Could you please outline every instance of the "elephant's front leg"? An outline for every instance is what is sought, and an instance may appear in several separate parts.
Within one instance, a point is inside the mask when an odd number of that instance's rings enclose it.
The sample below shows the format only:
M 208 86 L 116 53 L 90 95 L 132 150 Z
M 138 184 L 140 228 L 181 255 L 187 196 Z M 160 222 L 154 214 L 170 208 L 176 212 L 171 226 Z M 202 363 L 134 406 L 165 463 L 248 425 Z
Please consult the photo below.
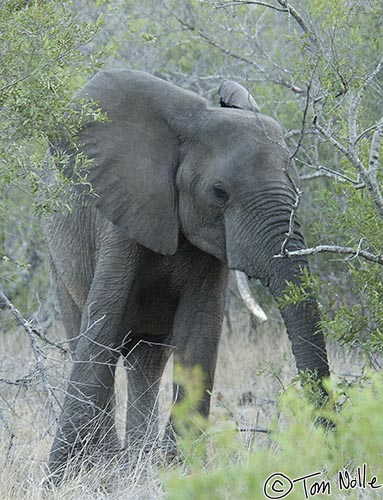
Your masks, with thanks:
M 104 345 L 95 350 L 92 340 L 84 340 L 79 343 L 69 381 L 56 436 L 51 451 L 49 461 L 49 467 L 52 473 L 56 473 L 72 456 L 79 452 L 92 453 L 96 447 L 101 449 L 106 447 L 106 443 L 110 442 L 108 433 L 113 432 L 111 428 L 111 416 L 109 412 L 114 410 L 114 394 L 113 389 L 115 368 L 117 360 L 113 345 Z
M 210 395 L 213 387 L 219 342 L 221 334 L 224 311 L 225 293 L 227 282 L 227 269 L 217 261 L 208 267 L 205 274 L 200 271 L 198 277 L 193 277 L 191 285 L 185 292 L 182 297 L 175 317 L 172 343 L 175 349 L 174 354 L 174 367 L 176 371 L 178 367 L 187 372 L 197 365 L 201 371 L 201 397 L 196 403 L 195 410 L 205 417 L 209 417 L 210 407 Z M 164 445 L 171 453 L 174 448 L 174 439 L 176 435 L 176 426 L 172 415 L 165 431 Z M 176 405 L 181 402 L 187 389 L 182 384 L 174 385 L 174 401 Z
M 110 436 L 116 436 L 114 429 L 114 394 L 115 368 L 120 352 L 120 342 L 119 333 L 129 288 L 129 280 L 127 270 L 121 259 L 114 259 L 109 251 L 107 263 L 99 262 L 83 313 L 80 336 L 76 346 L 71 373 L 56 436 L 52 448 L 49 460 L 50 471 L 59 477 L 62 473 L 62 468 L 70 458 L 80 451 L 90 453 L 96 449 L 103 450 L 111 444 Z

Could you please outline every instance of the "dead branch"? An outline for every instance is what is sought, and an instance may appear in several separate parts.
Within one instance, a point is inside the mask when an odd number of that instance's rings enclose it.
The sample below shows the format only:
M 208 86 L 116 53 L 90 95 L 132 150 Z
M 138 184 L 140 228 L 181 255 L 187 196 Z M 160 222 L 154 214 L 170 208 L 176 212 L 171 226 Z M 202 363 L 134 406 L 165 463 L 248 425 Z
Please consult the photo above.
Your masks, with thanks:
M 313 41 L 316 45 L 317 43 L 317 38 L 303 18 L 299 12 L 285 0 L 277 0 L 280 5 L 285 9 L 285 12 L 288 12 L 295 20 L 301 28 L 304 33 L 309 35 L 311 41 Z
M 260 433 L 271 434 L 272 431 L 270 429 L 259 427 L 253 427 L 245 428 L 247 427 L 241 428 L 237 427 L 239 428 L 235 429 L 239 432 L 249 432 Z
M 349 177 L 342 173 L 341 173 L 322 165 L 317 165 L 317 166 L 309 164 L 300 159 L 296 159 L 296 161 L 302 164 L 306 167 L 316 170 L 316 174 L 309 175 L 304 175 L 300 176 L 300 179 L 303 180 L 311 179 L 325 176 L 333 178 L 341 182 L 348 182 L 355 186 L 355 188 L 359 188 L 363 187 L 357 179 L 353 179 Z
M 354 105 L 356 112 L 364 95 L 367 89 L 382 69 L 383 65 L 383 56 L 382 56 L 374 70 L 368 75 L 359 91 L 355 97 L 354 101 Z M 356 115 L 355 118 L 356 120 Z
M 314 120 L 314 125 L 320 133 L 323 136 L 337 149 L 344 155 L 357 170 L 367 189 L 371 198 L 374 202 L 379 215 L 383 220 L 383 199 L 378 182 L 372 172 L 366 169 L 362 161 L 357 154 L 354 148 L 348 148 L 335 138 L 333 133 L 319 124 L 317 120 Z
M 374 133 L 372 139 L 370 149 L 369 160 L 368 173 L 374 178 L 376 183 L 376 176 L 378 168 L 379 155 L 380 151 L 380 147 L 383 136 L 383 116 L 377 124 L 377 128 Z
M 9 309 L 12 313 L 20 325 L 28 332 L 29 331 L 25 329 L 27 324 L 31 331 L 45 343 L 60 350 L 63 354 L 67 354 L 70 352 L 58 343 L 52 341 L 43 333 L 31 325 L 32 324 L 21 315 L 21 314 L 3 293 L 0 290 L 0 307 Z M 16 312 L 13 311 L 17 311 L 19 316 L 16 316 Z M 12 308 L 8 305 L 11 304 Z
M 279 8 L 271 4 L 266 3 L 266 2 L 251 0 L 239 0 L 237 1 L 221 2 L 217 2 L 214 6 L 218 9 L 229 7 L 245 5 L 256 5 L 265 7 L 281 12 L 289 12 L 287 8 Z
M 360 138 L 357 133 L 357 118 L 359 106 L 362 99 L 367 89 L 375 78 L 380 72 L 382 68 L 383 64 L 383 57 L 382 57 L 375 68 L 367 77 L 358 92 L 352 92 L 350 95 L 349 120 L 349 134 L 350 148 L 354 147 Z M 377 125 L 378 129 L 379 127 L 378 123 Z M 366 133 L 364 131 L 363 135 Z
M 0 378 L 0 383 L 7 384 L 5 385 L 24 386 L 28 386 L 32 384 L 33 380 L 35 377 L 37 372 L 35 371 L 31 373 L 15 380 L 11 380 L 2 378 Z
M 302 123 L 298 141 L 294 153 L 290 156 L 290 161 L 295 158 L 299 151 L 301 147 L 303 138 L 305 133 L 307 116 L 311 97 L 310 92 L 315 73 L 317 66 L 318 60 L 316 64 L 316 65 L 311 75 L 310 80 L 307 86 L 306 100 L 302 118 Z
M 359 134 L 356 140 L 356 144 L 357 143 L 363 138 L 371 132 L 376 130 L 378 125 L 379 124 L 375 124 L 370 126 L 369 127 Z
M 223 45 L 209 36 L 205 32 L 198 28 L 193 24 L 177 16 L 172 10 L 171 14 L 182 27 L 196 34 L 203 41 L 221 52 L 227 56 L 245 63 L 250 66 L 256 69 L 257 73 L 265 74 L 266 70 L 261 65 L 250 59 L 221 46 Z M 287 88 L 293 92 L 299 94 L 304 94 L 307 92 L 297 85 L 287 81 L 283 77 L 279 78 L 268 78 L 269 81 Z M 268 7 L 268 4 L 264 5 Z
M 292 185 L 294 189 L 296 197 L 292 208 L 290 213 L 289 226 L 288 231 L 285 235 L 285 239 L 282 244 L 281 249 L 281 254 L 284 255 L 288 254 L 287 246 L 294 234 L 294 223 L 296 212 L 299 206 L 300 201 L 300 197 L 302 193 L 299 189 L 294 180 L 289 173 L 288 169 L 284 169 L 284 170 Z
M 55 413 L 55 405 L 56 397 L 48 381 L 46 372 L 43 365 L 42 360 L 44 356 L 37 342 L 36 338 L 37 336 L 34 330 L 29 323 L 0 289 L 0 302 L 8 309 L 9 309 L 16 320 L 24 329 L 27 333 L 30 341 L 33 354 L 35 358 L 36 369 L 39 374 L 46 392 L 51 408 L 56 420 L 58 421 L 58 417 Z
M 380 254 L 373 254 L 367 251 L 359 249 L 359 248 L 355 250 L 354 248 L 335 245 L 319 245 L 315 247 L 292 251 L 284 250 L 286 252 L 275 255 L 274 258 L 279 258 L 295 256 L 306 256 L 313 255 L 321 253 L 329 253 L 344 254 L 348 255 L 352 258 L 360 257 L 371 262 L 383 265 L 383 256 Z

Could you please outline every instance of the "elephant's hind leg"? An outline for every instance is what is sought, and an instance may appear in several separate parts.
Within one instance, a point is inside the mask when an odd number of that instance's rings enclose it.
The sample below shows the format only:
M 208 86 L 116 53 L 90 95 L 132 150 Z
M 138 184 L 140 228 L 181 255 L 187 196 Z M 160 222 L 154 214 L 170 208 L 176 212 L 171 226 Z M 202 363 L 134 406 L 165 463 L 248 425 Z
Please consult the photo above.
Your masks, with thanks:
M 158 442 L 159 425 L 158 424 L 158 405 L 159 391 L 161 379 L 166 364 L 171 353 L 171 347 L 167 346 L 167 342 L 155 336 L 153 342 L 146 340 L 139 340 L 131 345 L 125 356 L 125 365 L 128 376 L 128 401 L 125 444 L 128 450 L 140 448 L 149 449 L 154 443 Z

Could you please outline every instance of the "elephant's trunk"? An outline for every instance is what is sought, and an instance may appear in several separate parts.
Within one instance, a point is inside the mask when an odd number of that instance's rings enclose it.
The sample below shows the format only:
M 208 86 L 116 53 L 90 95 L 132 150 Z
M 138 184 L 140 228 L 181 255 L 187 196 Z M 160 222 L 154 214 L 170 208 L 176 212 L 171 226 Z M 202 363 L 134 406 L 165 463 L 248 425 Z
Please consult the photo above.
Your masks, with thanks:
M 301 283 L 303 269 L 308 269 L 307 259 L 303 257 L 287 257 L 275 258 L 281 251 L 282 245 L 289 230 L 291 210 L 295 197 L 295 193 L 274 189 L 270 192 L 254 198 L 262 201 L 248 202 L 247 210 L 239 206 L 237 214 L 233 213 L 233 219 L 227 221 L 227 251 L 229 267 L 242 271 L 251 277 L 260 278 L 263 283 L 267 285 L 273 296 L 278 301 L 286 292 L 286 282 Z M 298 371 L 309 371 L 315 373 L 320 377 L 329 376 L 329 370 L 326 349 L 323 334 L 320 327 L 320 319 L 318 305 L 313 293 L 309 291 L 301 302 L 281 308 L 282 314 L 295 358 Z M 299 229 L 299 224 L 295 222 L 294 234 L 289 240 L 287 247 L 290 251 L 300 249 L 305 247 L 304 239 Z
M 307 293 L 302 301 L 281 308 L 281 312 L 292 347 L 298 371 L 308 371 L 314 373 L 320 378 L 325 377 L 329 375 L 329 369 L 326 348 L 323 333 L 320 326 L 320 317 L 318 308 L 318 304 L 312 292 L 306 290 Z M 301 281 L 302 270 L 309 267 L 307 263 L 303 258 L 298 262 L 288 258 L 274 259 L 280 261 L 273 265 L 274 269 L 268 282 L 269 289 L 273 296 L 276 300 L 280 299 L 286 292 L 286 282 L 292 282 L 299 285 Z

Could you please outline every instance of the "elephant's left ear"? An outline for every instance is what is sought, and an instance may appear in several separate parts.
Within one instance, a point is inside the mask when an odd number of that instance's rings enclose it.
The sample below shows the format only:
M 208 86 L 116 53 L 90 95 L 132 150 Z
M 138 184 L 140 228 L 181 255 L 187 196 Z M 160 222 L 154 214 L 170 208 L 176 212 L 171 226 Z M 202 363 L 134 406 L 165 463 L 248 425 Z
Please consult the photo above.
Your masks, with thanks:
M 260 112 L 260 108 L 253 97 L 248 90 L 241 85 L 234 81 L 228 80 L 224 80 L 220 87 L 218 92 L 219 94 L 221 107 L 225 107 L 242 109 L 251 111 L 256 112 Z
M 87 158 L 94 161 L 88 166 L 88 179 L 94 189 L 90 199 L 104 216 L 117 226 L 121 233 L 150 249 L 164 255 L 172 255 L 177 251 L 179 233 L 178 196 L 176 185 L 176 174 L 180 159 L 180 144 L 187 132 L 185 124 L 190 124 L 189 117 L 197 115 L 206 108 L 206 102 L 197 96 L 160 79 L 143 72 L 130 70 L 111 70 L 98 73 L 87 83 L 80 93 L 80 98 L 93 100 L 106 116 L 106 121 L 91 121 L 80 130 L 78 137 L 81 150 Z

